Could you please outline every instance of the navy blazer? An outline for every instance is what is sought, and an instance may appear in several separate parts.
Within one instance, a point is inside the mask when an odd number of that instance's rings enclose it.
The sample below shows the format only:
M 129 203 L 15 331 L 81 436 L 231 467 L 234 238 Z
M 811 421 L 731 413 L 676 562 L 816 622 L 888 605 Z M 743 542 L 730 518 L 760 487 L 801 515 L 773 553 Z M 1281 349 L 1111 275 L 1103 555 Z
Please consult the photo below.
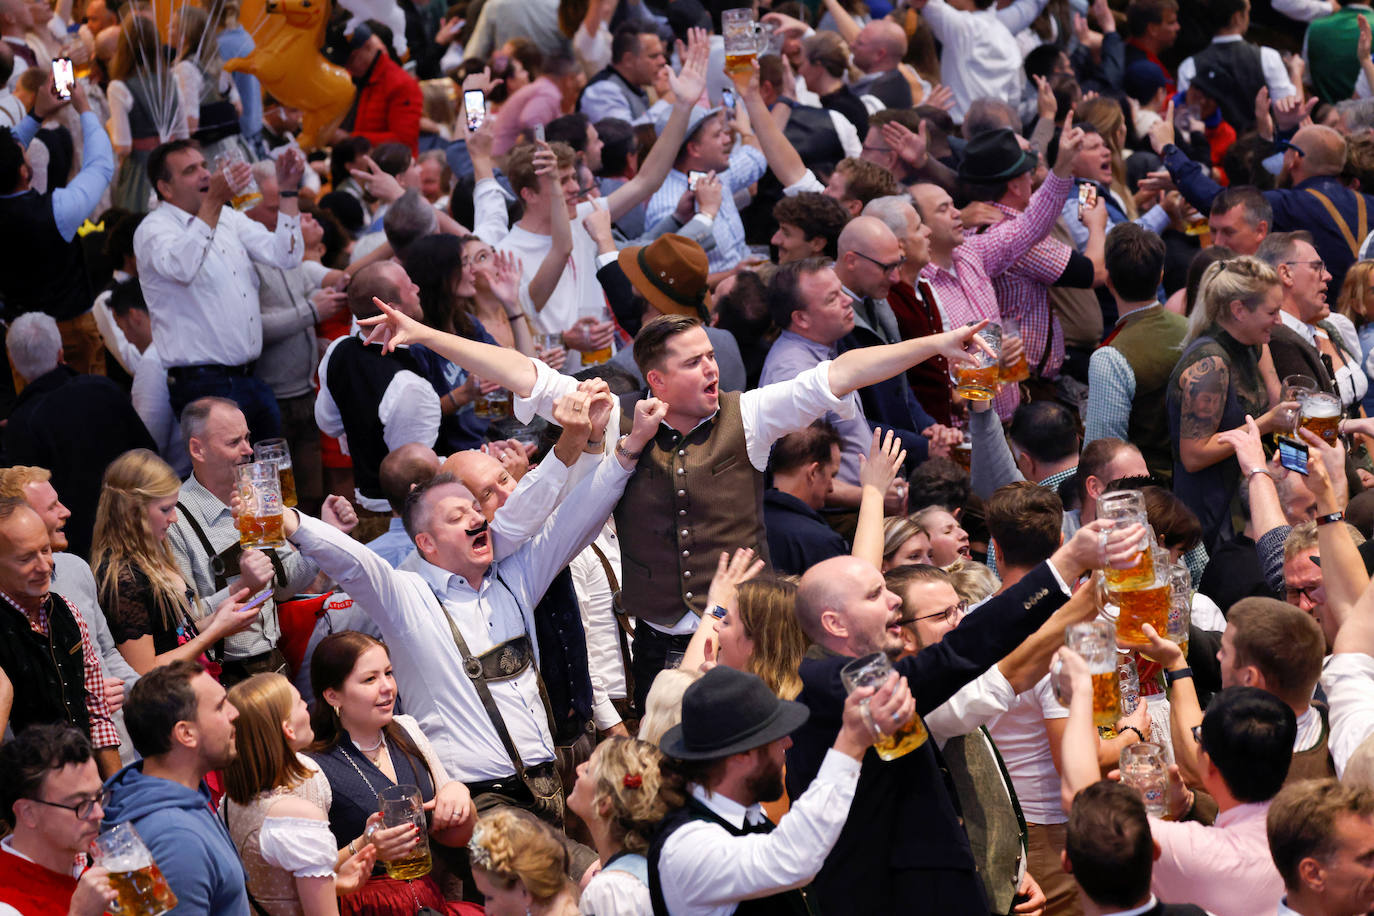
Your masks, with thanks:
M 863 760 L 858 786 L 845 827 L 813 884 L 821 913 L 906 912 L 926 887 L 948 894 L 951 883 L 967 888 L 958 899 L 940 898 L 941 916 L 986 916 L 988 909 L 968 842 L 934 742 L 929 740 L 918 749 L 895 761 L 882 761 L 871 748 Z M 1068 598 L 1045 562 L 967 617 L 941 641 L 895 663 L 896 670 L 907 678 L 922 716 L 935 709 L 1027 639 Z M 846 692 L 838 674 L 849 658 L 814 648 L 800 666 L 803 689 L 797 699 L 810 708 L 810 719 L 792 735 L 793 744 L 787 753 L 786 783 L 789 796 L 796 800 L 810 783 L 839 732 Z

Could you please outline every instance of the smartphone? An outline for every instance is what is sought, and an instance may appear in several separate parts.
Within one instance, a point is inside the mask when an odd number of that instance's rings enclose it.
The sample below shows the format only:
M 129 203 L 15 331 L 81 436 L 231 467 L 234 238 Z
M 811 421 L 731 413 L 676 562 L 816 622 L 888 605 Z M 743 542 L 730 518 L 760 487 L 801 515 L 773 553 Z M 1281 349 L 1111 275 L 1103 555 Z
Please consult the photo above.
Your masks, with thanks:
M 534 138 L 537 143 L 544 143 L 546 138 L 545 127 L 543 124 L 537 124 L 534 128 Z
M 1090 183 L 1080 183 L 1078 187 L 1079 215 L 1081 220 L 1084 211 L 1092 209 L 1096 201 L 1097 195 L 1097 191 L 1096 186 Z
M 269 587 L 260 592 L 247 603 L 243 607 L 239 608 L 239 612 L 244 612 L 262 605 L 266 600 L 272 596 L 273 589 Z
M 463 94 L 463 103 L 466 115 L 468 131 L 474 131 L 481 127 L 486 117 L 486 107 L 484 93 L 480 90 L 466 90 Z
M 721 91 L 722 104 L 730 111 L 734 111 L 736 104 L 735 94 L 732 89 L 726 88 Z
M 708 172 L 693 170 L 688 173 L 689 183 L 689 190 L 695 191 L 698 184 L 701 179 L 707 176 Z
M 1277 439 L 1281 466 L 1291 471 L 1307 476 L 1308 474 L 1309 449 L 1307 445 L 1295 439 L 1280 435 Z
M 64 100 L 70 100 L 72 87 L 75 81 L 73 63 L 71 59 L 65 58 L 54 58 L 51 63 L 55 89 L 58 97 Z

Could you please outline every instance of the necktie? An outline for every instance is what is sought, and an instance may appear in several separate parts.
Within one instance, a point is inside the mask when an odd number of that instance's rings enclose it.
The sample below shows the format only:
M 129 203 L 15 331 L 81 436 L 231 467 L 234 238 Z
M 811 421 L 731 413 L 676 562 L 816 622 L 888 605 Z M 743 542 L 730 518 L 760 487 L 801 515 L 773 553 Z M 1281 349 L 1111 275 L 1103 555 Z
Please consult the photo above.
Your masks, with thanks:
M 37 58 L 33 50 L 30 48 L 22 40 L 17 42 L 11 41 L 7 41 L 14 55 L 22 59 L 31 67 L 37 67 Z
M 776 826 L 764 815 L 759 813 L 754 815 L 760 819 L 756 822 L 752 822 L 746 821 L 744 830 L 745 834 L 764 834 L 772 832 Z

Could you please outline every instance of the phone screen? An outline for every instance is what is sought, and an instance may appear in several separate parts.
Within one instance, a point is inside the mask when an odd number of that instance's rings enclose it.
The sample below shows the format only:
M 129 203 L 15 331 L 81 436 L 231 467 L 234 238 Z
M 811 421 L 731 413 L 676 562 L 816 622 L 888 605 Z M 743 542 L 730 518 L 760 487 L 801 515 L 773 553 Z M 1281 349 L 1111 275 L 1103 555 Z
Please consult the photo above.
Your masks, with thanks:
M 723 105 L 728 109 L 734 111 L 736 102 L 734 92 L 730 89 L 727 88 L 722 90 L 721 96 Z
M 470 131 L 477 130 L 485 120 L 486 112 L 484 93 L 480 90 L 466 90 L 463 95 L 463 102 L 467 120 L 467 126 Z
M 1287 469 L 1306 476 L 1308 472 L 1309 449 L 1307 445 L 1297 440 L 1282 436 L 1278 436 L 1277 440 L 1281 466 Z
M 243 607 L 239 608 L 240 612 L 249 610 L 263 604 L 272 595 L 273 591 L 270 587 L 264 589 L 259 593 L 250 599 Z
M 707 172 L 694 170 L 689 172 L 688 176 L 689 180 L 689 190 L 695 190 L 701 178 L 706 176 Z
M 67 100 L 71 98 L 71 90 L 75 80 L 73 62 L 67 58 L 57 58 L 52 60 L 52 69 L 56 93 L 62 99 Z
M 536 124 L 534 128 L 534 138 L 537 143 L 544 143 L 546 138 L 545 127 L 543 124 Z

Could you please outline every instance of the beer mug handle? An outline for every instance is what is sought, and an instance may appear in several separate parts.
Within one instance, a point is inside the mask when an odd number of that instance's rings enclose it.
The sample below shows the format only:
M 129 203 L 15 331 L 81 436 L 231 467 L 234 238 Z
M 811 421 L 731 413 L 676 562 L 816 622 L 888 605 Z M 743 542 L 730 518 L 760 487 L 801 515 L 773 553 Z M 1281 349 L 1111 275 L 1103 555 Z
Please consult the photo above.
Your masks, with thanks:
M 1120 609 L 1115 609 L 1109 600 L 1107 581 L 1104 573 L 1099 571 L 1093 576 L 1091 585 L 1096 606 L 1100 614 L 1106 619 L 1116 621 Z M 1103 536 L 1105 543 L 1105 532 Z

